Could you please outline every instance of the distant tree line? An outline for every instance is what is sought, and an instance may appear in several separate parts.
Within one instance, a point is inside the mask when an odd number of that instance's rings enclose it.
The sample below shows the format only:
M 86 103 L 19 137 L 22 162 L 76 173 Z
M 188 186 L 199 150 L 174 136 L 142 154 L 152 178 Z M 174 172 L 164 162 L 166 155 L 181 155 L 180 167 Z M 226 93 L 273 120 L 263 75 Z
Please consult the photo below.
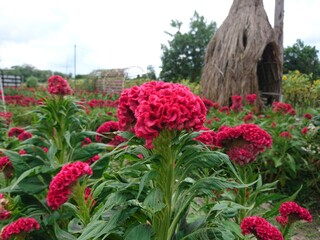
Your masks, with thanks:
M 30 78 L 37 79 L 38 82 L 46 82 L 49 77 L 53 75 L 59 75 L 64 77 L 65 78 L 71 78 L 72 74 L 67 74 L 56 71 L 46 70 L 40 70 L 29 64 L 24 64 L 20 66 L 13 66 L 10 68 L 0 69 L 0 74 L 9 75 L 18 75 L 23 77 L 23 81 L 25 82 Z

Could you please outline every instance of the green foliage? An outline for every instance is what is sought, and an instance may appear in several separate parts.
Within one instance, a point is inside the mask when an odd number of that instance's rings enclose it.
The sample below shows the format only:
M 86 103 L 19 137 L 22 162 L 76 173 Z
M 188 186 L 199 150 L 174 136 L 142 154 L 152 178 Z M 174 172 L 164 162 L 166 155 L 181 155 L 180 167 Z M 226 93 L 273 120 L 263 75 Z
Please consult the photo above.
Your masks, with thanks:
M 315 108 L 320 106 L 320 80 L 316 80 L 312 81 L 311 75 L 307 75 L 300 72 L 296 70 L 297 71 L 291 71 L 287 74 L 283 76 L 282 86 L 282 90 L 284 101 L 291 104 L 299 109 L 303 109 L 304 110 L 309 107 L 313 107 Z
M 183 79 L 187 79 L 193 82 L 199 81 L 204 61 L 205 49 L 211 38 L 216 30 L 216 23 L 214 22 L 207 24 L 205 19 L 196 12 L 191 19 L 189 26 L 189 31 L 186 33 L 182 33 L 181 30 L 182 23 L 176 20 L 172 20 L 171 25 L 177 31 L 173 34 L 166 32 L 173 39 L 168 42 L 168 46 L 163 44 L 161 47 L 163 52 L 161 59 L 162 61 L 162 69 L 160 73 L 160 79 L 176 82 Z
M 36 88 L 38 83 L 38 78 L 31 76 L 32 77 L 28 77 L 26 81 L 26 86 L 29 88 Z
M 294 45 L 290 47 L 285 48 L 284 51 L 284 73 L 288 73 L 290 71 L 298 70 L 303 73 L 308 75 L 310 74 L 312 75 L 312 79 L 316 79 L 319 77 L 320 69 L 320 64 L 318 56 L 318 50 L 314 47 L 309 46 L 304 44 L 302 40 L 298 39 Z

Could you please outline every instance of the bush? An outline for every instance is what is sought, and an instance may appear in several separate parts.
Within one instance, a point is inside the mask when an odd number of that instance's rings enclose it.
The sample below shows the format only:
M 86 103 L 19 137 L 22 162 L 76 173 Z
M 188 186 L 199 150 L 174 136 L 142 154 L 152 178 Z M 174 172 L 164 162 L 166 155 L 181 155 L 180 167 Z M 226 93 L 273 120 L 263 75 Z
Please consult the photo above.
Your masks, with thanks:
M 30 88 L 36 88 L 38 84 L 38 78 L 32 76 L 28 78 L 27 77 L 26 84 L 29 89 Z

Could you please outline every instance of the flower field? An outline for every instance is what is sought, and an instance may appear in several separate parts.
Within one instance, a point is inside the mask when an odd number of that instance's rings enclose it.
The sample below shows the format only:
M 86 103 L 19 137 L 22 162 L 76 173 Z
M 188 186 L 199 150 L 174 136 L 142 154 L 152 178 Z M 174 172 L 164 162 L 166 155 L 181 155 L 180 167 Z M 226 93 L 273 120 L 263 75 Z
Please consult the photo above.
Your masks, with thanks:
M 299 115 L 290 103 L 276 102 L 260 111 L 256 108 L 256 95 L 233 96 L 231 106 L 222 106 L 196 95 L 185 85 L 153 81 L 127 88 L 119 95 L 107 95 L 97 91 L 93 92 L 72 89 L 67 81 L 59 76 L 51 76 L 45 88 L 29 89 L 5 89 L 6 111 L 0 111 L 0 239 L 59 239 L 74 240 L 105 239 L 146 240 L 150 239 L 165 240 L 210 239 L 249 239 L 254 236 L 258 239 L 289 239 L 297 233 L 295 226 L 299 224 L 307 225 L 319 220 L 320 173 L 320 109 L 308 109 Z

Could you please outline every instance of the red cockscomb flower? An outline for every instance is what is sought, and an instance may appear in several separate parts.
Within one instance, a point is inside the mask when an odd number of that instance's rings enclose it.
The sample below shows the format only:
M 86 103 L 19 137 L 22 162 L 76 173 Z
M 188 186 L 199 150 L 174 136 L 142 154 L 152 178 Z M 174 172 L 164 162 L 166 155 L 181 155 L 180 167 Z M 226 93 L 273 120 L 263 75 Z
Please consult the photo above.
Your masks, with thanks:
M 235 127 L 221 126 L 217 134 L 216 141 L 217 146 L 225 148 L 228 155 L 232 161 L 241 165 L 249 163 L 255 160 L 258 154 L 262 152 L 267 148 L 270 148 L 272 144 L 272 139 L 268 132 L 262 129 L 258 125 L 252 124 L 242 124 Z
M 19 219 L 12 223 L 4 227 L 1 233 L 1 239 L 4 240 L 10 239 L 11 236 L 19 235 L 21 233 L 26 233 L 31 232 L 31 231 L 40 229 L 40 226 L 37 220 L 33 218 L 19 218 Z
M 310 213 L 307 209 L 300 206 L 297 203 L 293 202 L 286 202 L 281 204 L 279 210 L 280 216 L 277 216 L 275 220 L 283 225 L 291 224 L 292 223 L 299 220 L 304 220 L 308 222 L 312 222 L 312 217 Z
M 2 171 L 4 175 L 5 179 L 8 179 L 12 177 L 13 175 L 13 167 L 11 161 L 10 161 L 8 156 L 2 156 L 4 157 L 0 157 L 0 171 Z
M 73 93 L 73 92 L 68 83 L 63 77 L 56 75 L 52 76 L 48 79 L 48 90 L 50 94 L 56 95 L 60 95 L 64 96 L 65 95 L 69 95 Z
M 308 128 L 307 127 L 303 127 L 301 131 L 302 134 L 305 135 L 307 134 L 308 130 Z
M 273 110 L 274 112 L 279 113 L 293 115 L 297 114 L 296 113 L 292 106 L 292 105 L 286 103 L 278 102 L 273 102 L 272 104 Z
M 259 240 L 282 240 L 284 239 L 280 231 L 275 227 L 271 225 L 268 221 L 261 217 L 255 216 L 251 216 L 253 217 L 247 217 L 243 219 L 240 225 L 240 227 L 242 230 L 242 234 L 245 235 L 252 234 Z
M 291 139 L 292 138 L 292 134 L 290 132 L 284 131 L 286 132 L 282 132 L 278 135 L 281 137 L 285 139 Z
M 310 113 L 306 113 L 304 116 L 305 119 L 310 120 L 313 118 L 311 114 Z
M 28 140 L 26 139 L 32 138 L 32 134 L 26 131 L 22 132 L 22 133 L 18 135 L 18 140 L 21 141 Z
M 204 128 L 200 130 L 205 131 L 199 135 L 195 140 L 199 141 L 213 148 L 216 146 L 216 137 L 217 133 L 212 130 L 208 128 L 204 127 Z
M 118 112 L 119 126 L 121 130 L 126 130 L 133 131 L 139 137 L 146 139 L 146 145 L 149 149 L 153 147 L 152 140 L 159 135 L 160 131 L 164 129 L 180 131 L 184 129 L 197 131 L 201 129 L 206 118 L 206 108 L 202 100 L 191 92 L 189 88 L 183 85 L 170 83 L 153 81 L 144 84 L 139 87 L 134 87 L 123 91 L 119 100 Z
M 92 170 L 88 164 L 80 161 L 75 162 L 64 165 L 61 170 L 52 180 L 49 186 L 49 190 L 47 198 L 47 202 L 50 207 L 54 210 L 58 209 L 61 205 L 67 201 L 69 196 L 71 193 L 70 189 L 72 184 L 78 180 L 81 176 L 86 175 L 92 175 Z
M 230 109 L 235 112 L 239 112 L 242 111 L 243 107 L 242 100 L 243 100 L 242 96 L 236 95 L 234 95 L 231 97 L 232 101 L 232 107 L 231 105 Z
M 11 137 L 18 137 L 18 135 L 19 135 L 25 131 L 23 128 L 18 127 L 15 127 L 11 128 L 8 132 L 8 136 Z
M 257 95 L 255 94 L 250 94 L 246 95 L 246 102 L 250 105 L 254 105 L 256 103 Z
M 99 135 L 96 135 L 96 141 L 98 142 L 102 142 L 107 143 L 111 145 L 116 146 L 123 142 L 124 142 L 127 140 L 113 133 L 119 130 L 119 122 L 111 121 L 107 121 L 97 128 L 96 132 L 105 136 L 105 138 Z

